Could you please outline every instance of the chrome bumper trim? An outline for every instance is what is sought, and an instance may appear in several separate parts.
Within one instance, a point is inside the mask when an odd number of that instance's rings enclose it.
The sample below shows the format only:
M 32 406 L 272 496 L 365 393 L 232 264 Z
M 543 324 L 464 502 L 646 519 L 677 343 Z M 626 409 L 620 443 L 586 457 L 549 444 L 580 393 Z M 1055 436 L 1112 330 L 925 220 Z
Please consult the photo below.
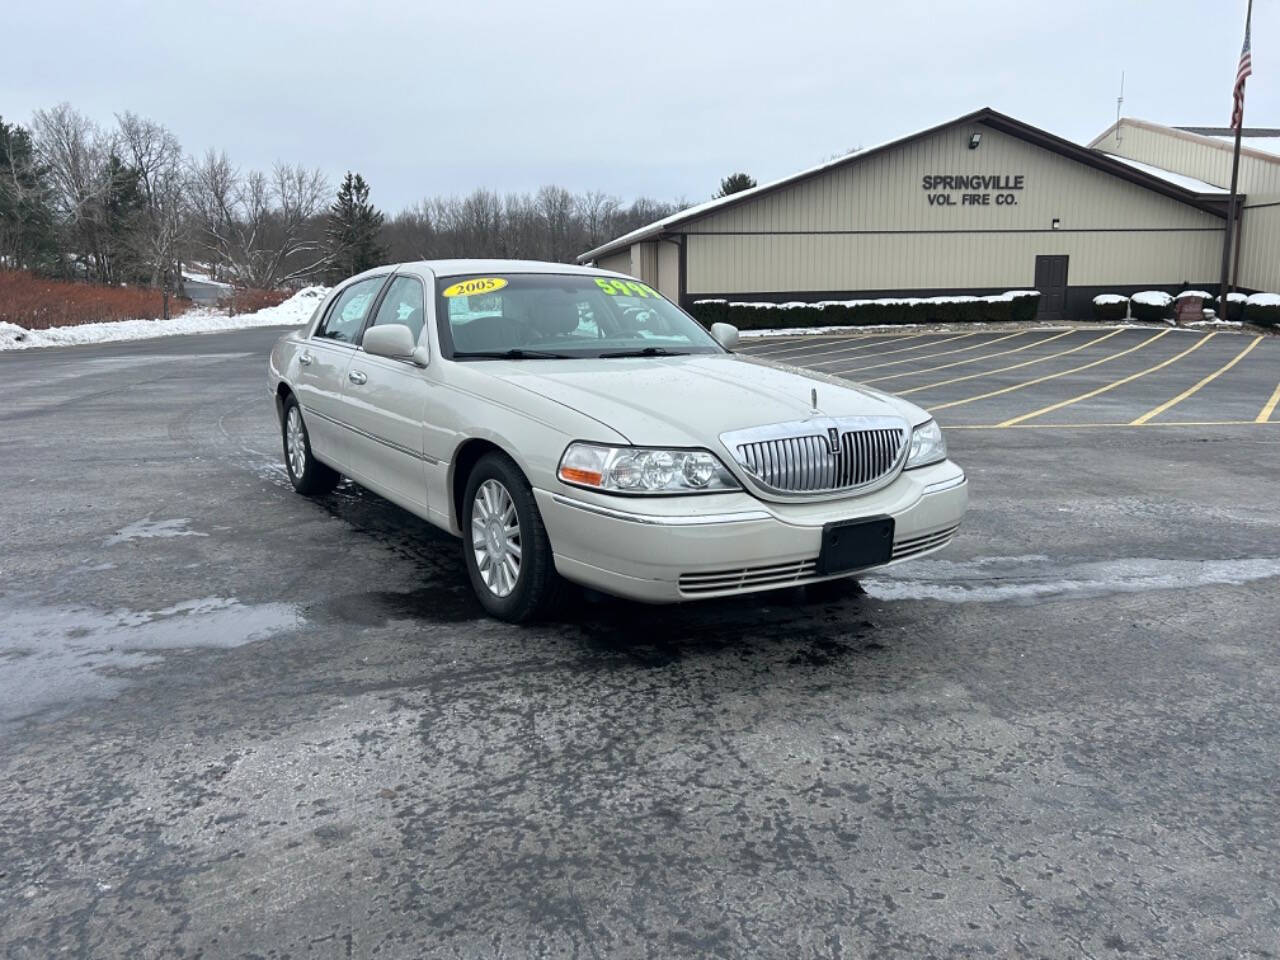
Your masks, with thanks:
M 682 516 L 672 516 L 640 514 L 584 502 L 553 492 L 552 499 L 558 504 L 614 519 L 647 525 L 668 526 L 695 526 L 734 523 L 774 519 L 770 513 L 762 510 L 752 510 L 729 513 Z
M 929 495 L 938 493 L 957 488 L 964 485 L 967 481 L 967 477 L 963 472 L 957 477 L 932 483 L 924 487 L 922 495 Z

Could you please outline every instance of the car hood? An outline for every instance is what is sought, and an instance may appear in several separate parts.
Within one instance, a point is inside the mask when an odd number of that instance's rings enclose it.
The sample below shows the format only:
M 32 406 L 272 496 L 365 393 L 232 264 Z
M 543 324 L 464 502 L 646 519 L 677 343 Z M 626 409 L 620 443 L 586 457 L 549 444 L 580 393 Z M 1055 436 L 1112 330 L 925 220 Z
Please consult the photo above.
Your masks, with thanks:
M 927 419 L 928 415 L 907 401 L 844 380 L 739 355 L 717 354 L 669 357 L 550 360 L 495 361 L 486 371 L 511 385 L 537 394 L 602 421 L 636 445 L 704 446 L 715 445 L 724 431 L 820 416 L 900 416 L 914 424 Z

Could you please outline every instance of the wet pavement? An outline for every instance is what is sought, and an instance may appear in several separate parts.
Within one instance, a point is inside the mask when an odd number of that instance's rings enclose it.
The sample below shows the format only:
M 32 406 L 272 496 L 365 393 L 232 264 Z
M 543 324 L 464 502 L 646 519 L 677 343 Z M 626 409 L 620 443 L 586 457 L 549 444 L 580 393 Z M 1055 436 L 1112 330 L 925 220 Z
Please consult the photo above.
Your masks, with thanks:
M 318 502 L 294 496 L 284 479 L 262 361 L 274 331 L 0 355 L 0 902 L 0 956 L 686 957 L 1273 956 L 1280 952 L 1280 629 L 1280 428 L 1251 420 L 1279 376 L 1265 344 L 1158 418 L 1191 425 L 1116 429 L 1208 376 L 1249 342 L 1225 333 L 1187 357 L 1204 363 L 1177 380 L 1177 363 L 1045 416 L 1045 429 L 992 427 L 1177 356 L 1170 336 L 1123 358 L 1104 384 L 1101 367 L 956 407 L 948 440 L 972 480 L 973 508 L 960 538 L 944 553 L 865 577 L 861 585 L 661 609 L 585 597 L 556 622 L 522 630 L 483 619 L 466 583 L 457 543 L 388 503 L 347 485 Z M 887 390 L 919 386 L 1071 349 L 1072 336 L 997 360 L 931 369 L 1021 347 L 1017 338 L 957 355 L 976 341 L 842 343 L 839 366 L 877 365 Z M 1104 356 L 1093 348 L 1024 369 L 937 388 L 939 404 L 963 400 Z

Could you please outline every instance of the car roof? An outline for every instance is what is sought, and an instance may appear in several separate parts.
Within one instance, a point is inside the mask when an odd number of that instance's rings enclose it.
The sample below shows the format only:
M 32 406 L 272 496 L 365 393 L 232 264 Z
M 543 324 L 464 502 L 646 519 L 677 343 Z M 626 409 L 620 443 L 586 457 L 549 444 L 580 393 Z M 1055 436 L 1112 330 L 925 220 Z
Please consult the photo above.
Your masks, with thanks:
M 489 273 L 545 273 L 587 275 L 622 275 L 612 271 L 566 263 L 528 260 L 502 259 L 442 259 L 409 262 L 396 265 L 395 269 L 416 268 L 441 276 Z

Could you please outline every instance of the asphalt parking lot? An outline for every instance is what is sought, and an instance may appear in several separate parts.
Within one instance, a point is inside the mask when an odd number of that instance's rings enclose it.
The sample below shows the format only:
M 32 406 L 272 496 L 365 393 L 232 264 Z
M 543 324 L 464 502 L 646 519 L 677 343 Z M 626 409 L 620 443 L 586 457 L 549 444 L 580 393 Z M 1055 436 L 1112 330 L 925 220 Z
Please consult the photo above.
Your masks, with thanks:
M 860 587 L 817 599 L 798 592 L 674 608 L 585 601 L 557 622 L 523 630 L 480 618 L 453 541 L 383 500 L 347 486 L 313 503 L 287 487 L 263 358 L 277 330 L 0 355 L 0 955 L 348 957 L 1276 957 L 1280 947 L 1280 336 L 1097 328 L 748 340 L 742 349 L 901 392 L 935 412 L 971 481 L 972 512 L 947 552 L 866 577 Z

